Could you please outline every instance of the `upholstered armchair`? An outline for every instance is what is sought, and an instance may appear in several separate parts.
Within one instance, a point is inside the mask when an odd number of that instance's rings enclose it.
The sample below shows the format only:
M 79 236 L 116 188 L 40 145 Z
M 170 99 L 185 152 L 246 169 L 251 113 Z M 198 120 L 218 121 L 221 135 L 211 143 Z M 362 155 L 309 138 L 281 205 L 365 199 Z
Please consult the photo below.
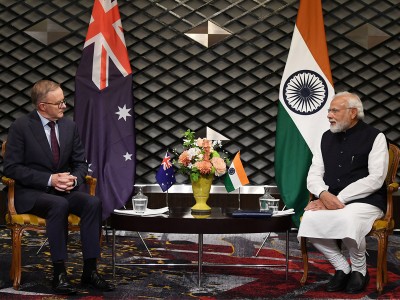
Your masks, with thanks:
M 375 221 L 368 235 L 376 238 L 378 243 L 377 268 L 376 288 L 378 293 L 381 294 L 384 286 L 387 282 L 388 278 L 387 273 L 387 258 L 388 238 L 393 232 L 395 226 L 393 216 L 393 193 L 399 189 L 399 185 L 396 181 L 396 177 L 399 164 L 400 155 L 400 151 L 398 147 L 392 144 L 389 144 L 389 167 L 385 182 L 387 186 L 387 209 L 385 214 L 382 218 Z M 302 285 L 305 284 L 307 279 L 308 273 L 307 237 L 301 237 L 301 248 L 303 263 L 303 275 L 300 281 Z
M 46 232 L 46 220 L 33 214 L 18 214 L 14 205 L 15 187 L 15 183 L 14 179 L 9 178 L 2 176 L 2 183 L 8 187 L 7 199 L 8 203 L 8 210 L 6 216 L 6 226 L 11 230 L 12 248 L 12 259 L 10 273 L 10 277 L 13 282 L 13 288 L 18 290 L 21 282 L 21 243 L 24 231 L 29 231 Z M 74 214 L 70 214 L 68 218 L 69 228 L 70 231 L 80 231 L 80 218 Z M 95 195 L 97 179 L 90 176 L 86 176 L 86 183 L 88 186 L 88 191 L 91 195 Z M 1 153 L 3 158 L 6 150 L 6 141 L 4 141 L 2 145 L 2 149 Z

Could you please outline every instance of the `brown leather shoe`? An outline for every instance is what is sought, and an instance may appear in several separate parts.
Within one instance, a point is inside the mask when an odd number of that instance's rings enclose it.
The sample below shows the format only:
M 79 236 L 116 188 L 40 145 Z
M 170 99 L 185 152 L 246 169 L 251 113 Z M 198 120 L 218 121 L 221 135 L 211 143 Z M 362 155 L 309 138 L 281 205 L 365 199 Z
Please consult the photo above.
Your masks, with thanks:
M 90 275 L 90 277 L 82 276 L 81 281 L 82 286 L 86 286 L 100 290 L 105 291 L 111 291 L 115 289 L 115 286 L 110 284 L 102 278 L 102 277 L 97 271 L 93 271 Z
M 54 292 L 54 293 L 62 295 L 69 295 L 74 294 L 78 291 L 68 282 L 67 278 L 66 273 L 61 273 L 57 276 L 59 277 L 54 277 L 52 283 L 52 288 Z

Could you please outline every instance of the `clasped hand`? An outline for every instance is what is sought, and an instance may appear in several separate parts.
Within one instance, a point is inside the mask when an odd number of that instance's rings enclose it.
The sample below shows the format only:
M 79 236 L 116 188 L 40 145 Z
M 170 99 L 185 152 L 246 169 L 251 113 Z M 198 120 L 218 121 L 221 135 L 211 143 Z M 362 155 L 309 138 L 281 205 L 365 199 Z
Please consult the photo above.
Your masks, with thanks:
M 67 192 L 71 190 L 75 187 L 75 181 L 77 177 L 72 175 L 68 172 L 66 172 L 62 173 L 52 174 L 51 179 L 52 186 L 58 191 Z
M 305 209 L 306 211 L 309 210 L 313 211 L 320 210 L 332 210 L 341 209 L 345 207 L 345 205 L 334 195 L 329 192 L 325 191 L 320 194 L 320 198 L 316 200 L 309 202 Z

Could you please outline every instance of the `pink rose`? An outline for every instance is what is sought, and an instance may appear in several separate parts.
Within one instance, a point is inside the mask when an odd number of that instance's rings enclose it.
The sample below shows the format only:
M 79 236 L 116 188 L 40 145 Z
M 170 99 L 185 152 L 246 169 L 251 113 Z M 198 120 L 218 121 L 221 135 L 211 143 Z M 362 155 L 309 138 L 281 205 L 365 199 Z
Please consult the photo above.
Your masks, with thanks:
M 215 157 L 211 159 L 211 162 L 215 169 L 215 175 L 220 176 L 226 173 L 226 164 L 224 160 L 220 157 Z
M 203 147 L 203 139 L 202 138 L 198 138 L 197 141 L 197 146 L 202 147 Z

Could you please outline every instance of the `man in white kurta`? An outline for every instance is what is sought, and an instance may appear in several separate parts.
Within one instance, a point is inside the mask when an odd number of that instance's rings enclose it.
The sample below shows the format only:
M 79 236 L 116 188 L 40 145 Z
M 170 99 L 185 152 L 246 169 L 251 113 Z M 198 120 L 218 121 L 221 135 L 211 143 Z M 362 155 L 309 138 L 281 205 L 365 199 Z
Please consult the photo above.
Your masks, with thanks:
M 328 111 L 328 117 L 331 129 L 325 132 L 321 140 L 321 148 L 315 151 L 307 180 L 308 190 L 317 198 L 306 206 L 298 233 L 298 237 L 308 237 L 311 242 L 325 256 L 335 269 L 335 274 L 326 286 L 326 290 L 330 292 L 343 291 L 352 294 L 362 292 L 369 282 L 369 276 L 366 264 L 366 244 L 365 237 L 371 229 L 374 221 L 383 216 L 386 209 L 386 192 L 385 179 L 388 167 L 388 150 L 385 135 L 362 121 L 364 116 L 362 103 L 357 95 L 346 92 L 335 94 Z M 341 240 L 349 251 L 350 264 L 341 252 L 336 240 Z

